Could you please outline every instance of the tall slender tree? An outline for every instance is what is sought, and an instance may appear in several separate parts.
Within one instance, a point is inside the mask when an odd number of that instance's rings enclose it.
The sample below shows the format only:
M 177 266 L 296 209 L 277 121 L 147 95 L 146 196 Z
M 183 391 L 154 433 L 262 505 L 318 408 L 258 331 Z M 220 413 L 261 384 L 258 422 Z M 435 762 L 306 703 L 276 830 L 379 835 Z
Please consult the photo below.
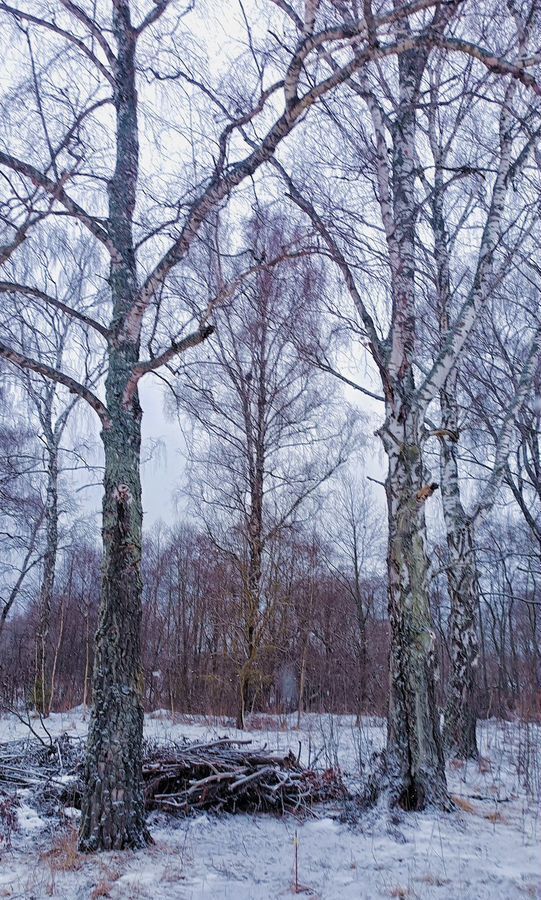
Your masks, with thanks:
M 322 289 L 321 263 L 304 248 L 303 233 L 281 217 L 262 209 L 246 229 L 256 257 L 272 262 L 289 245 L 290 258 L 278 267 L 261 265 L 260 271 L 244 281 L 238 296 L 216 312 L 217 336 L 205 359 L 184 367 L 177 388 L 179 405 L 198 426 L 192 444 L 189 480 L 197 507 L 215 544 L 233 560 L 239 577 L 241 621 L 236 656 L 239 686 L 238 727 L 243 727 L 255 700 L 257 660 L 269 620 L 276 612 L 276 592 L 270 588 L 269 563 L 273 548 L 326 481 L 345 462 L 353 444 L 355 417 L 343 407 L 327 376 L 317 372 L 297 349 L 297 337 L 317 331 L 317 296 Z

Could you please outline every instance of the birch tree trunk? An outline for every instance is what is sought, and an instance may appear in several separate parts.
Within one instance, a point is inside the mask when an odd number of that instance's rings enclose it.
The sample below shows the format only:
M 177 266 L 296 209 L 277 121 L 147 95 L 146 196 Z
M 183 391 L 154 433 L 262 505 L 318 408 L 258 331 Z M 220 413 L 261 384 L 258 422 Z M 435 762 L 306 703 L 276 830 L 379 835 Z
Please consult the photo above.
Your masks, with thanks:
M 56 683 L 56 676 L 58 661 L 63 639 L 65 618 L 65 607 L 64 596 L 61 597 L 59 614 L 60 615 L 58 635 L 54 653 L 50 681 L 50 687 L 49 700 L 47 710 L 47 714 L 50 714 L 54 702 Z M 70 578 L 70 595 L 71 593 L 71 576 Z
M 458 461 L 458 449 L 459 429 L 457 392 L 458 372 L 456 366 L 449 374 L 440 394 L 441 428 L 439 433 L 440 447 L 440 470 L 441 492 L 448 553 L 448 566 L 447 573 L 450 603 L 449 633 L 451 662 L 444 725 L 444 744 L 451 754 L 463 759 L 479 757 L 476 740 L 475 681 L 475 668 L 478 658 L 478 641 L 476 615 L 479 604 L 472 521 L 468 518 L 461 500 Z M 432 134 L 432 147 L 436 165 L 432 207 L 440 337 L 442 348 L 451 325 L 451 283 L 449 249 L 449 237 L 445 219 L 443 165 L 442 151 Z
M 142 678 L 140 664 L 140 629 L 142 613 L 141 550 L 142 513 L 139 464 L 141 433 L 141 411 L 136 391 L 129 408 L 124 408 L 122 400 L 128 374 L 135 359 L 134 352 L 128 349 L 112 354 L 107 382 L 107 397 L 113 425 L 102 432 L 105 454 L 105 469 L 102 531 L 104 552 L 102 592 L 93 675 L 93 707 L 87 747 L 85 775 L 86 789 L 82 809 L 80 844 L 82 850 L 134 848 L 144 846 L 150 839 L 145 823 L 142 784 L 142 739 L 143 727 Z
M 388 458 L 387 492 L 389 523 L 388 569 L 391 636 L 391 678 L 388 741 L 388 774 L 392 802 L 416 809 L 430 802 L 449 807 L 438 718 L 434 695 L 434 641 L 428 595 L 426 537 L 423 503 L 437 487 L 423 470 L 421 454 L 426 414 L 464 350 L 465 344 L 492 289 L 493 261 L 498 247 L 509 179 L 520 171 L 532 147 L 524 144 L 513 161 L 512 152 L 515 125 L 512 116 L 515 82 L 507 83 L 498 127 L 499 156 L 471 286 L 446 332 L 441 348 L 419 386 L 415 385 L 415 365 L 422 357 L 414 341 L 423 334 L 416 324 L 416 278 L 425 278 L 416 254 L 416 220 L 423 201 L 416 194 L 416 178 L 426 181 L 430 195 L 437 192 L 423 174 L 424 149 L 416 151 L 416 116 L 423 107 L 427 109 L 426 79 L 421 104 L 420 99 L 428 55 L 420 45 L 401 52 L 398 58 L 398 93 L 389 116 L 389 99 L 395 91 L 397 80 L 387 83 L 379 101 L 374 81 L 361 72 L 360 78 L 351 82 L 352 89 L 367 102 L 375 136 L 368 149 L 387 249 L 392 303 L 389 332 L 383 339 L 347 257 L 356 258 L 346 231 L 329 223 L 275 160 L 294 202 L 304 211 L 326 244 L 345 281 L 365 336 L 362 347 L 369 349 L 382 379 L 386 419 L 380 433 Z M 457 551 L 467 563 L 461 589 L 468 577 L 474 590 L 471 525 L 467 533 L 456 534 Z M 438 4 L 431 26 L 433 36 L 443 35 L 456 10 L 456 4 Z M 486 510 L 493 501 L 508 440 L 503 434 L 498 448 L 495 474 L 481 504 Z M 402 19 L 395 27 L 395 36 L 409 42 L 412 24 Z M 463 639 L 472 627 L 467 617 L 454 619 Z M 374 393 L 354 384 L 371 397 Z M 445 227 L 434 235 L 445 236 Z
M 415 162 L 416 108 L 420 85 L 427 58 L 425 51 L 415 51 L 399 56 L 399 105 L 393 133 L 392 193 L 393 197 L 393 221 L 388 237 L 392 274 L 393 323 L 391 328 L 386 391 L 386 421 L 380 432 L 388 459 L 386 487 L 389 528 L 388 564 L 389 615 L 391 631 L 389 720 L 387 741 L 390 801 L 410 810 L 423 808 L 427 805 L 449 806 L 443 754 L 434 686 L 434 635 L 428 589 L 428 567 L 424 502 L 438 485 L 432 485 L 426 494 L 428 478 L 423 466 L 421 448 L 421 421 L 417 407 L 413 367 L 416 331 L 415 310 L 416 233 Z
M 388 455 L 389 465 L 386 487 L 389 528 L 388 563 L 389 593 L 389 612 L 391 631 L 390 674 L 390 693 L 387 748 L 388 752 L 387 765 L 391 804 L 397 804 L 408 810 L 421 809 L 428 805 L 449 807 L 442 745 L 434 690 L 435 642 L 429 599 L 424 501 L 418 497 L 425 481 L 419 443 L 418 424 L 414 414 L 406 412 L 404 416 L 390 416 L 380 432 Z
M 136 196 L 138 165 L 137 94 L 135 84 L 135 53 L 137 34 L 131 23 L 127 0 L 116 0 L 112 17 L 117 47 L 114 100 L 117 120 L 116 165 L 108 186 L 110 237 L 114 244 L 109 279 L 113 304 L 112 335 L 110 340 L 106 395 L 110 423 L 102 431 L 105 461 L 102 535 L 104 556 L 101 599 L 93 675 L 93 707 L 87 747 L 80 839 L 81 850 L 92 851 L 143 847 L 151 839 L 145 824 L 142 779 L 143 694 L 140 645 L 142 607 L 141 555 L 142 517 L 140 470 L 141 423 L 142 413 L 132 372 L 139 359 L 139 329 L 124 328 L 125 319 L 135 303 L 138 288 L 132 225 Z
M 441 453 L 441 488 L 448 554 L 448 566 L 447 573 L 451 608 L 449 629 L 451 666 L 448 685 L 444 725 L 444 744 L 451 753 L 460 759 L 477 758 L 475 693 L 475 669 L 478 659 L 477 609 L 479 604 L 473 523 L 467 515 L 461 502 L 456 439 L 458 433 L 456 391 L 457 372 L 453 370 L 440 396 L 442 420 Z

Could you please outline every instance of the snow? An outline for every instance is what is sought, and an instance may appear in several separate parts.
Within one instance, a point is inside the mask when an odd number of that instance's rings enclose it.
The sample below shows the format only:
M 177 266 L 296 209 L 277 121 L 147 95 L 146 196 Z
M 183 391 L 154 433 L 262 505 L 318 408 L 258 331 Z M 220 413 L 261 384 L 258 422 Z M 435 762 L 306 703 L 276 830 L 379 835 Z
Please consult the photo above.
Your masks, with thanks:
M 339 805 L 316 810 L 317 817 L 303 820 L 265 815 L 200 815 L 177 820 L 155 812 L 149 822 L 156 843 L 144 851 L 82 856 L 75 849 L 76 810 L 66 809 L 64 830 L 31 809 L 30 798 L 21 791 L 18 812 L 20 831 L 12 835 L 12 850 L 0 850 L 0 897 L 119 898 L 173 898 L 227 900 L 270 900 L 295 894 L 294 870 L 295 850 L 298 854 L 298 893 L 326 900 L 374 900 L 393 897 L 453 900 L 541 897 L 541 855 L 538 851 L 541 773 L 541 726 L 492 720 L 479 724 L 481 763 L 451 764 L 448 768 L 449 789 L 461 807 L 452 814 L 389 812 L 382 804 L 361 814 L 352 824 Z M 295 717 L 254 717 L 250 732 L 240 732 L 227 720 L 197 716 L 176 718 L 161 709 L 145 717 L 145 734 L 149 739 L 198 740 L 219 736 L 245 737 L 274 749 L 291 748 L 305 763 L 340 766 L 352 787 L 370 767 L 371 754 L 383 746 L 385 731 L 383 721 L 365 717 L 358 727 L 353 717 L 304 715 L 298 731 Z M 49 734 L 85 734 L 88 723 L 81 708 L 49 716 L 45 724 Z M 28 727 L 10 715 L 0 719 L 0 740 L 16 740 L 28 734 Z M 42 734 L 39 719 L 31 726 Z
M 35 809 L 31 808 L 27 803 L 23 802 L 17 809 L 17 817 L 18 827 L 23 831 L 31 831 L 43 828 L 46 824 L 45 820 L 38 815 Z

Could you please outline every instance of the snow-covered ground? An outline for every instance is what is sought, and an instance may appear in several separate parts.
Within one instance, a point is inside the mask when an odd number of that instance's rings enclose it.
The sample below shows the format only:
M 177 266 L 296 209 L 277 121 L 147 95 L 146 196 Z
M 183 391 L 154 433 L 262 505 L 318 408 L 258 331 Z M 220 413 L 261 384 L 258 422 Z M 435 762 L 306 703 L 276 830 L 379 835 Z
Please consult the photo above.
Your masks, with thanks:
M 540 807 L 541 765 L 541 730 L 540 726 L 492 721 L 480 724 L 479 733 L 482 757 L 480 763 L 448 766 L 449 787 L 460 809 L 452 814 L 390 812 L 382 806 L 370 810 L 351 823 L 339 806 L 322 809 L 311 819 L 277 818 L 267 815 L 202 815 L 176 820 L 157 813 L 149 818 L 155 844 L 144 851 L 83 856 L 76 851 L 77 811 L 67 810 L 65 828 L 54 827 L 33 808 L 28 793 L 20 791 L 19 831 L 12 834 L 12 849 L 0 849 L 0 897 L 23 898 L 153 898 L 271 900 L 298 892 L 325 900 L 376 900 L 380 898 L 440 898 L 446 900 L 529 897 L 541 898 Z M 340 767 L 352 784 L 370 767 L 370 755 L 384 744 L 384 723 L 377 719 L 364 719 L 359 727 L 352 717 L 305 715 L 299 731 L 295 729 L 296 718 L 255 717 L 250 733 L 240 732 L 223 720 L 195 717 L 174 719 L 161 710 L 145 717 L 145 736 L 166 739 L 201 739 L 215 736 L 250 737 L 255 744 L 279 749 L 290 748 L 307 764 Z M 87 727 L 80 709 L 50 716 L 46 724 L 50 734 L 84 734 Z M 0 741 L 16 740 L 27 735 L 28 728 L 14 717 L 0 718 Z M 298 855 L 298 882 L 295 890 L 294 863 L 296 846 Z

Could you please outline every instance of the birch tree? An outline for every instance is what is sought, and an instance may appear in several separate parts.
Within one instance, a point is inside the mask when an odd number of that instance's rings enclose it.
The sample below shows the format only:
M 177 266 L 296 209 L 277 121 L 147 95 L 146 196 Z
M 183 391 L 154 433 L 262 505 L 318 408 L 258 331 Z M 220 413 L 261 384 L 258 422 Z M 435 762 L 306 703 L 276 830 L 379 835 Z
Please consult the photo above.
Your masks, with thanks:
M 240 90 L 217 92 L 209 65 L 193 56 L 189 17 L 197 15 L 190 6 L 179 13 L 168 0 L 146 5 L 124 0 L 104 0 L 90 10 L 72 0 L 35 0 L 31 4 L 0 2 L 6 54 L 16 61 L 17 76 L 7 84 L 3 107 L 5 124 L 0 159 L 3 179 L 2 218 L 6 233 L 2 243 L 2 259 L 8 267 L 3 288 L 30 303 L 60 309 L 92 337 L 88 352 L 103 352 L 108 360 L 104 392 L 91 390 L 79 381 L 74 363 L 68 372 L 36 360 L 1 340 L 0 353 L 9 363 L 50 378 L 85 401 L 99 418 L 105 461 L 103 513 L 104 568 L 93 686 L 94 707 L 89 732 L 80 840 L 82 850 L 138 848 L 150 840 L 144 817 L 141 771 L 142 712 L 140 666 L 141 580 L 140 571 L 142 514 L 139 466 L 142 415 L 138 387 L 141 379 L 205 340 L 211 335 L 210 308 L 178 310 L 170 288 L 172 272 L 180 269 L 201 237 L 204 224 L 243 182 L 254 176 L 311 108 L 373 59 L 396 55 L 413 43 L 426 43 L 431 36 L 417 28 L 416 10 L 441 6 L 437 0 L 421 0 L 385 10 L 380 15 L 337 22 L 332 7 L 304 6 L 299 36 L 290 51 L 270 28 L 259 45 L 247 34 L 246 79 Z M 96 246 L 102 263 L 89 288 L 92 295 L 89 310 L 63 303 L 18 266 L 20 246 L 36 244 L 53 223 L 63 228 L 67 243 L 83 231 Z M 178 110 L 191 106 L 206 132 L 194 151 Z M 161 93 L 169 121 L 156 131 L 146 111 Z M 332 72 L 320 75 L 318 53 L 333 48 L 338 62 Z M 410 33 L 393 34 L 394 23 L 413 17 Z M 527 70 L 514 66 L 518 77 L 528 80 Z M 187 159 L 178 160 L 187 143 Z M 281 22 L 286 13 L 273 9 Z M 140 95 L 150 104 L 142 109 Z
M 532 315 L 527 327 L 532 341 L 516 374 L 514 386 L 498 425 L 493 429 L 494 450 L 493 468 L 472 509 L 467 510 L 462 498 L 459 464 L 461 451 L 461 406 L 459 396 L 459 366 L 452 367 L 439 394 L 440 422 L 432 431 L 440 442 L 440 482 L 448 552 L 447 572 L 451 604 L 450 621 L 451 668 L 445 717 L 444 738 L 447 749 L 461 758 L 476 757 L 475 671 L 478 659 L 477 612 L 479 605 L 478 578 L 475 559 L 475 522 L 491 510 L 504 477 L 514 423 L 531 388 L 539 357 L 539 328 Z M 432 165 L 421 175 L 429 201 L 426 212 L 433 235 L 434 295 L 441 347 L 445 346 L 455 311 L 460 282 L 464 277 L 464 267 L 455 257 L 455 248 L 463 243 L 462 233 L 474 220 L 478 209 L 484 207 L 488 222 L 490 211 L 485 202 L 485 172 L 491 168 L 490 145 L 484 139 L 480 146 L 459 144 L 456 139 L 472 114 L 472 108 L 478 108 L 483 85 L 464 84 L 463 94 L 455 110 L 442 101 L 448 96 L 449 86 L 442 87 L 443 70 L 434 67 L 430 75 L 429 102 L 426 108 L 426 130 Z M 516 123 L 529 114 L 520 101 L 517 82 L 509 82 L 503 92 L 498 123 L 499 159 L 494 165 L 504 185 L 513 184 L 514 192 L 505 202 L 514 211 L 505 213 L 508 220 L 514 215 L 514 229 L 498 238 L 499 252 L 489 277 L 478 289 L 485 320 L 496 322 L 500 316 L 494 297 L 499 294 L 505 305 L 516 292 L 512 272 L 515 267 L 521 267 L 529 245 L 535 246 L 539 224 L 536 209 L 530 205 L 530 194 L 537 191 L 535 171 L 524 172 L 524 165 L 533 163 L 528 154 L 536 145 L 538 130 L 526 136 L 521 153 L 512 160 L 508 150 L 516 136 Z M 475 369 L 479 344 L 469 341 L 467 369 Z M 532 17 L 523 24 L 518 37 L 518 49 L 524 52 Z M 513 318 L 517 328 L 518 307 Z M 523 183 L 519 191 L 517 180 L 520 176 Z M 433 167 L 433 180 L 426 176 Z M 499 213 L 503 225 L 504 211 Z
M 459 287 L 456 309 L 442 344 L 427 361 L 422 339 L 430 329 L 423 329 L 420 320 L 420 185 L 424 149 L 419 137 L 420 109 L 431 101 L 427 89 L 429 51 L 417 45 L 399 56 L 395 67 L 367 67 L 349 86 L 347 114 L 330 106 L 326 125 L 334 125 L 346 149 L 338 148 L 333 164 L 349 175 L 366 171 L 366 187 L 360 178 L 359 195 L 345 202 L 331 180 L 326 191 L 322 188 L 325 163 L 321 162 L 318 183 L 281 171 L 293 201 L 304 211 L 320 234 L 323 250 L 331 257 L 347 287 L 361 332 L 361 347 L 369 351 L 381 382 L 385 421 L 378 431 L 388 459 L 386 487 L 389 529 L 388 563 L 391 666 L 386 778 L 391 802 L 413 810 L 429 804 L 449 807 L 434 687 L 434 637 L 429 598 L 425 505 L 438 487 L 427 466 L 422 449 L 430 431 L 427 414 L 457 363 L 493 285 L 495 260 L 502 231 L 510 226 L 505 217 L 507 193 L 512 174 L 518 171 L 535 144 L 529 129 L 509 128 L 509 95 L 520 89 L 507 80 L 503 103 L 494 83 L 501 110 L 500 124 L 492 134 L 495 175 L 491 172 L 486 212 L 476 228 L 478 236 L 474 258 Z M 496 43 L 492 55 L 473 50 L 449 28 L 464 29 L 467 20 L 458 18 L 458 4 L 437 8 L 429 25 L 438 62 L 452 84 L 456 59 L 449 61 L 437 51 L 461 47 L 493 73 L 509 72 L 525 58 L 521 34 L 511 14 L 506 20 L 506 34 L 514 34 L 504 49 L 487 15 L 481 18 L 484 39 Z M 400 40 L 407 41 L 411 24 L 402 21 L 396 28 Z M 535 116 L 536 105 L 525 96 L 529 111 L 525 117 Z M 476 79 L 483 79 L 485 73 L 475 64 L 472 69 Z M 340 218 L 327 214 L 334 207 L 340 209 Z M 329 54 L 325 60 L 332 71 L 334 61 Z M 501 456 L 506 454 L 506 440 L 501 441 Z M 538 351 L 537 335 L 530 362 Z M 497 477 L 493 478 L 489 494 L 496 489 Z M 370 3 L 364 5 L 368 23 Z M 532 66 L 538 64 L 535 56 L 529 58 Z
M 243 728 L 256 699 L 256 674 L 258 654 L 271 618 L 276 615 L 277 596 L 270 585 L 269 560 L 285 529 L 291 529 L 303 509 L 347 458 L 354 440 L 355 417 L 342 408 L 337 391 L 330 388 L 328 376 L 317 373 L 296 349 L 296 336 L 317 331 L 316 298 L 321 289 L 321 266 L 303 250 L 303 238 L 286 219 L 263 210 L 247 228 L 255 256 L 267 261 L 254 276 L 244 281 L 240 293 L 216 312 L 216 338 L 207 357 L 183 367 L 177 390 L 179 403 L 191 422 L 198 425 L 190 452 L 190 492 L 216 546 L 233 560 L 240 580 L 240 611 L 235 654 L 239 688 L 238 727 Z M 287 246 L 291 257 L 278 266 L 270 265 Z

